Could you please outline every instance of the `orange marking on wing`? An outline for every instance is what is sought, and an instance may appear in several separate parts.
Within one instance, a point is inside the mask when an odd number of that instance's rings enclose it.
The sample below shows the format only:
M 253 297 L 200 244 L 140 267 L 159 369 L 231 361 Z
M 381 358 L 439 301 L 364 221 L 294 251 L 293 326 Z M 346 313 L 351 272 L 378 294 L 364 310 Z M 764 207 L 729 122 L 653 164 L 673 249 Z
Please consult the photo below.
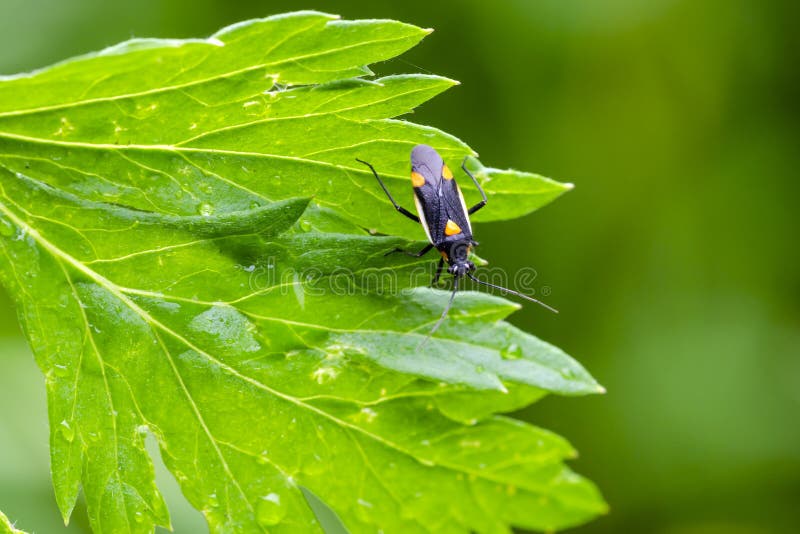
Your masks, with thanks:
M 462 232 L 461 228 L 454 222 L 452 220 L 448 220 L 445 229 L 445 234 L 449 236 L 458 234 Z
M 420 187 L 424 185 L 425 184 L 425 180 L 424 176 L 419 173 L 415 172 L 417 171 L 412 171 L 411 173 L 411 177 L 412 185 L 415 187 Z
M 442 170 L 442 175 L 445 179 L 450 180 L 454 177 L 452 172 L 446 164 L 444 164 Z

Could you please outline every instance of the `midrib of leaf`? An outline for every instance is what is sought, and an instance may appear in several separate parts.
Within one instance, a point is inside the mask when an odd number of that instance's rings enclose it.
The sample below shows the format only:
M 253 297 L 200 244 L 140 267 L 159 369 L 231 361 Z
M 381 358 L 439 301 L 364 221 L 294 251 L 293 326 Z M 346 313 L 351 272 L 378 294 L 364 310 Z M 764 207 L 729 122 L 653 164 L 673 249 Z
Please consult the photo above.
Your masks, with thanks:
M 238 379 L 298 407 L 333 422 L 349 431 L 355 431 L 387 447 L 412 458 L 423 465 L 440 467 L 498 484 L 507 483 L 500 477 L 496 477 L 486 472 L 452 464 L 445 461 L 436 461 L 418 456 L 396 443 L 370 432 L 363 428 L 338 418 L 297 398 L 274 389 L 240 372 L 211 355 L 156 319 L 150 314 L 128 298 L 116 284 L 89 268 L 84 264 L 63 251 L 44 237 L 7 207 L 4 203 L 0 202 L 0 210 L 15 224 L 40 245 L 61 264 L 66 263 L 108 291 L 148 323 L 172 337 L 188 348 L 201 355 L 209 361 Z M 214 447 L 233 484 L 238 488 L 248 505 L 253 507 L 230 470 L 219 446 L 220 442 L 211 434 L 168 349 L 164 344 L 160 334 L 154 333 L 169 363 L 201 426 Z M 544 492 L 543 488 L 524 486 L 525 490 L 533 492 Z M 580 501 L 570 503 L 580 505 Z
M 223 149 L 216 149 L 154 144 L 150 145 L 132 144 L 122 146 L 113 144 L 63 141 L 32 137 L 0 131 L 0 138 L 8 138 L 31 143 L 60 146 L 68 148 L 79 148 L 114 151 L 135 165 L 165 176 L 174 182 L 176 179 L 165 172 L 147 167 L 137 161 L 126 157 L 123 151 L 163 151 L 176 154 L 186 159 L 185 153 L 193 153 L 238 156 L 293 161 L 323 167 L 345 170 L 345 174 L 353 185 L 373 197 L 378 201 L 383 201 L 378 192 L 353 179 L 350 173 L 370 175 L 369 171 L 308 158 L 308 154 L 304 156 L 291 156 L 257 152 L 238 151 Z M 188 163 L 212 175 L 219 180 L 263 199 L 268 200 L 262 195 L 234 182 L 230 181 L 188 159 Z M 390 139 L 382 140 L 397 144 L 412 145 L 414 143 Z M 384 176 L 400 179 L 404 178 L 399 175 L 385 172 Z M 345 149 L 360 145 L 365 143 L 360 143 L 349 146 L 339 147 L 328 150 Z M 382 141 L 380 139 L 373 139 L 368 142 Z M 328 204 L 320 199 L 321 204 Z M 10 157 L 17 157 L 11 153 Z M 6 158 L 6 153 L 1 155 Z
M 308 154 L 301 156 L 289 156 L 260 152 L 238 151 L 234 150 L 179 146 L 175 145 L 154 144 L 150 145 L 136 144 L 117 145 L 106 143 L 90 143 L 54 140 L 27 136 L 5 132 L 0 132 L 0 138 L 6 138 L 31 143 L 60 146 L 67 148 L 79 148 L 115 151 L 119 152 L 128 150 L 135 151 L 163 151 L 180 155 L 181 152 L 188 153 L 194 153 L 251 157 L 256 158 L 278 159 L 338 169 L 360 174 L 371 174 L 370 172 L 354 167 L 349 167 L 307 158 Z M 329 150 L 346 149 L 372 142 L 381 141 L 404 145 L 413 146 L 413 142 L 390 139 L 375 138 L 367 142 L 334 148 Z M 405 178 L 398 174 L 385 173 L 385 176 L 397 178 Z M 356 184 L 359 188 L 367 190 L 363 185 Z M 161 171 L 149 169 L 160 174 L 166 174 Z M 137 161 L 132 162 L 141 166 Z M 11 154 L 10 157 L 18 157 Z M 375 194 L 376 198 L 381 198 Z
M 122 94 L 105 97 L 78 100 L 62 104 L 2 112 L 0 112 L 0 118 L 4 117 L 21 116 L 41 112 L 65 109 L 103 102 L 110 102 L 144 96 L 148 96 L 188 88 L 245 73 L 311 58 L 322 57 L 329 54 L 372 44 L 400 41 L 409 38 L 406 36 L 387 39 L 377 39 L 369 41 L 362 41 L 350 45 L 283 59 L 279 61 L 263 63 L 236 70 L 229 71 L 205 78 L 175 85 L 156 88 L 143 91 Z M 286 40 L 308 30 L 308 27 L 303 30 L 289 36 L 267 52 L 266 56 L 280 44 Z M 211 46 L 220 46 L 210 41 L 205 41 Z
M 190 138 L 178 142 L 171 146 L 179 147 L 206 137 L 223 132 L 227 132 L 259 124 L 278 121 L 304 119 L 332 115 L 341 115 L 347 112 L 359 109 L 366 108 L 404 96 L 429 91 L 428 87 L 397 93 L 388 97 L 358 105 L 355 105 L 330 111 L 320 112 L 312 112 L 300 115 L 273 117 L 268 117 L 248 122 L 223 127 L 207 131 Z M 346 94 L 340 94 L 318 105 L 317 108 L 324 106 L 337 99 L 342 98 Z M 247 97 L 236 101 L 239 102 L 252 97 Z

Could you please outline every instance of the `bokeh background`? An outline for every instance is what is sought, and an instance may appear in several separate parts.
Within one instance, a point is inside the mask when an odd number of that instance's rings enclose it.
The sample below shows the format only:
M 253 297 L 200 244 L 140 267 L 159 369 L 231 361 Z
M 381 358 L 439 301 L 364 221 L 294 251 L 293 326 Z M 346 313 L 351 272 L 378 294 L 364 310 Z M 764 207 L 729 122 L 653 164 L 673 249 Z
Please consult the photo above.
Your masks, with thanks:
M 422 107 L 411 119 L 445 129 L 472 144 L 487 165 L 525 169 L 576 183 L 577 188 L 552 205 L 520 221 L 479 225 L 482 257 L 511 270 L 534 265 L 561 314 L 555 317 L 532 305 L 517 313 L 511 321 L 572 353 L 608 388 L 608 395 L 589 398 L 547 398 L 521 415 L 569 438 L 582 453 L 573 466 L 599 483 L 611 506 L 611 514 L 574 531 L 583 533 L 742 534 L 800 532 L 800 171 L 800 4 L 794 1 L 680 0 L 590 0 L 332 1 L 130 0 L 0 0 L 0 74 L 27 70 L 136 36 L 199 37 L 242 19 L 309 7 L 348 18 L 393 18 L 437 29 L 417 49 L 377 68 L 380 73 L 430 71 L 460 80 L 462 84 Z M 0 509 L 34 532 L 87 532 L 85 518 L 78 510 L 69 529 L 61 526 L 50 486 L 43 381 L 23 341 L 8 297 L 0 292 Z M 177 533 L 204 532 L 203 519 L 185 503 L 163 468 L 158 474 L 167 491 Z

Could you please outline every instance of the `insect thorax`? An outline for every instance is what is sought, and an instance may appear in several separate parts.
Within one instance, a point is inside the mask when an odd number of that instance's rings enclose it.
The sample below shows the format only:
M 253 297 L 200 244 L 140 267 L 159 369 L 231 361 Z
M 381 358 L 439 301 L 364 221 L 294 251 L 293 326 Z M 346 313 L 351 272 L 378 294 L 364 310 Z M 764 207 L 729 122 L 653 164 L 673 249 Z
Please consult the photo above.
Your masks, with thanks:
M 437 248 L 442 254 L 446 261 L 451 264 L 467 262 L 473 245 L 472 239 L 460 239 L 456 240 L 446 240 L 438 244 Z

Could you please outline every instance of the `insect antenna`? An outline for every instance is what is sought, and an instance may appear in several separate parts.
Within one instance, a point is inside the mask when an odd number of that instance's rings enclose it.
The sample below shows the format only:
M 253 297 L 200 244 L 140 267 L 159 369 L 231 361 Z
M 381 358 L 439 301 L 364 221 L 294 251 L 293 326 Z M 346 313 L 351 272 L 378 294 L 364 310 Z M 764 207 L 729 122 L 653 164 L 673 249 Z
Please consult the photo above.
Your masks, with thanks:
M 455 276 L 453 279 L 453 289 L 449 300 L 441 316 L 423 341 L 418 345 L 417 350 L 422 349 L 431 337 L 437 330 L 446 318 L 455 298 L 458 289 L 459 277 Z
M 477 283 L 491 287 L 502 291 L 507 292 L 519 297 L 538 304 L 554 313 L 560 313 L 556 309 L 534 298 L 514 290 L 509 289 L 504 287 L 480 280 L 471 274 L 472 273 L 466 272 L 467 276 L 472 280 Z

